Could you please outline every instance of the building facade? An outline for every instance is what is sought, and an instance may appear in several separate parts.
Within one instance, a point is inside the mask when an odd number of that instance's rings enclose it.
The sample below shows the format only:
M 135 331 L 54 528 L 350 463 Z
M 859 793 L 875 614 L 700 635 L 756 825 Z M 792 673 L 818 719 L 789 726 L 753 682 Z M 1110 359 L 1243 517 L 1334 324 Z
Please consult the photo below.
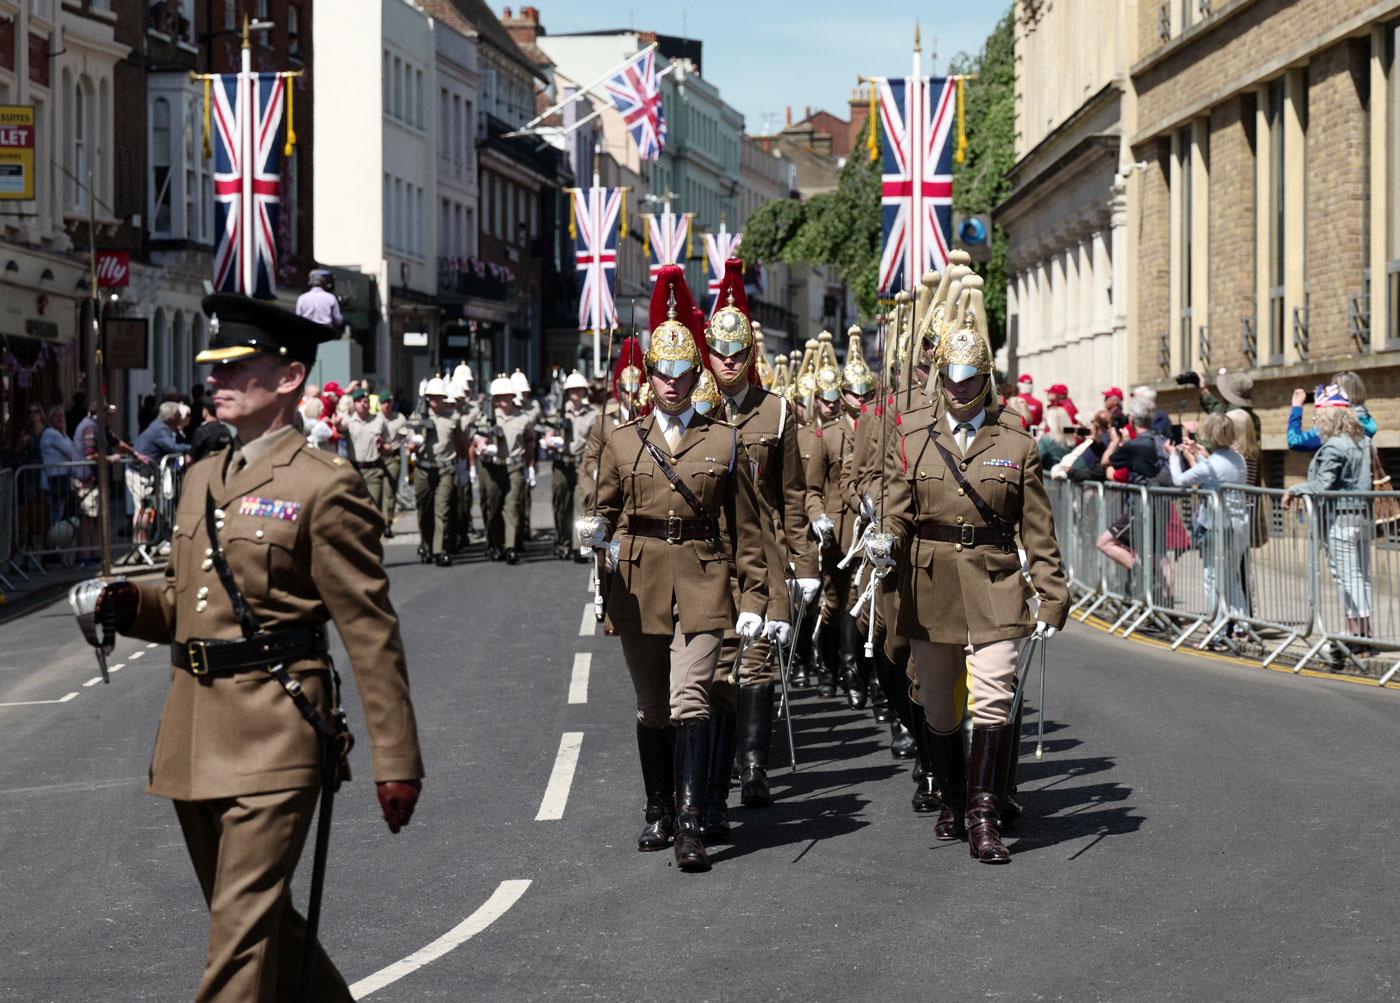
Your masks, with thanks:
M 1278 485 L 1301 473 L 1308 457 L 1286 451 L 1285 426 L 1291 391 L 1329 381 L 1336 370 L 1354 369 L 1366 380 L 1384 454 L 1400 445 L 1400 224 L 1400 64 L 1395 59 L 1400 30 L 1400 4 L 1351 0 L 1239 1 L 1215 7 L 1140 4 L 1135 25 L 1137 56 L 1130 73 L 1138 104 L 1132 146 L 1141 170 L 1134 372 L 1140 381 L 1157 385 L 1167 406 L 1194 414 L 1195 403 L 1171 378 L 1182 370 L 1243 370 L 1251 373 L 1266 453 L 1265 482 Z
M 1130 361 L 1129 292 L 1130 281 L 1129 200 L 1133 160 L 1127 140 L 1135 101 L 1129 78 L 1136 28 L 1133 0 L 1077 0 L 1067 2 L 1017 3 L 1015 23 L 1015 166 L 1011 175 L 1012 193 L 995 211 L 995 220 L 1007 233 L 1007 339 L 997 360 L 1013 379 L 1029 373 L 1040 387 L 1063 382 L 1076 400 L 1094 402 L 1104 388 L 1121 383 Z M 1090 25 L 1095 35 L 1095 45 L 1083 44 Z

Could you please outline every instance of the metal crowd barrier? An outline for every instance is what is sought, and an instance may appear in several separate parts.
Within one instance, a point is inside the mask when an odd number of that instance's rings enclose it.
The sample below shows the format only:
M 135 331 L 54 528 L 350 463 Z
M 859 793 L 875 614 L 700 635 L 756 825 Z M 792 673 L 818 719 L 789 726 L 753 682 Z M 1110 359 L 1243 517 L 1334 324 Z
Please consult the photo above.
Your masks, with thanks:
M 42 574 L 55 565 L 71 566 L 78 561 L 98 561 L 100 544 L 97 514 L 99 501 L 96 464 L 82 461 L 19 466 L 13 470 L 14 513 L 12 535 L 17 564 Z M 124 555 L 131 549 L 132 527 L 125 474 L 128 462 L 112 463 L 108 502 L 113 555 Z
M 28 577 L 14 561 L 15 519 L 15 506 L 16 500 L 14 471 L 10 469 L 0 469 L 0 569 L 8 569 L 12 576 L 24 579 Z M 8 590 L 13 590 L 15 586 L 4 574 L 0 572 L 0 586 Z
M 1283 490 L 1236 485 L 1217 491 L 1154 486 L 1052 481 L 1047 484 L 1059 544 L 1079 620 L 1098 613 L 1126 638 L 1149 623 L 1172 638 L 1173 651 L 1205 629 L 1195 647 L 1203 649 L 1219 642 L 1234 650 L 1247 638 L 1265 650 L 1264 665 L 1270 665 L 1300 641 L 1311 645 L 1292 667 L 1297 673 L 1326 650 L 1361 667 L 1359 657 L 1383 651 L 1400 653 L 1400 493 L 1355 492 L 1294 496 L 1286 509 Z M 1132 567 L 1125 567 L 1099 548 L 1113 540 L 1133 554 Z M 1380 679 L 1382 686 L 1400 672 L 1399 660 Z

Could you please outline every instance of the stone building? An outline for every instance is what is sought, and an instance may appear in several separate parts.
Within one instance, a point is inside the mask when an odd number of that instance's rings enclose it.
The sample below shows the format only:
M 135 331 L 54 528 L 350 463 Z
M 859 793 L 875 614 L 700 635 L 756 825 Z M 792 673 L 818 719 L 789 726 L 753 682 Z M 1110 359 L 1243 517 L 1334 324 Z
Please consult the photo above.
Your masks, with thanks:
M 1130 70 L 1138 117 L 1130 138 L 1140 174 L 1137 298 L 1131 371 L 1136 380 L 1158 385 L 1164 405 L 1192 417 L 1195 396 L 1181 392 L 1171 377 L 1185 369 L 1249 371 L 1263 428 L 1266 483 L 1278 485 L 1302 473 L 1307 456 L 1286 453 L 1285 425 L 1291 391 L 1326 381 L 1339 369 L 1355 369 L 1366 380 L 1383 450 L 1400 446 L 1400 371 L 1394 353 L 1400 342 L 1400 67 L 1395 61 L 1400 4 L 1356 0 L 1238 0 L 1212 5 L 1139 3 L 1134 27 L 1136 58 Z
M 1018 3 L 1015 24 L 1016 163 L 1011 175 L 1012 193 L 995 211 L 995 220 L 1008 234 L 1007 340 L 997 361 L 1013 378 L 1030 373 L 1040 390 L 1053 383 L 1065 383 L 1080 405 L 1097 402 L 1103 388 L 1123 382 L 1129 360 L 1129 194 L 1132 160 L 1125 138 L 1125 123 L 1131 122 L 1134 100 L 1128 77 L 1135 42 L 1132 0 L 1047 0 Z M 1092 24 L 1097 44 L 1084 45 L 1085 31 Z

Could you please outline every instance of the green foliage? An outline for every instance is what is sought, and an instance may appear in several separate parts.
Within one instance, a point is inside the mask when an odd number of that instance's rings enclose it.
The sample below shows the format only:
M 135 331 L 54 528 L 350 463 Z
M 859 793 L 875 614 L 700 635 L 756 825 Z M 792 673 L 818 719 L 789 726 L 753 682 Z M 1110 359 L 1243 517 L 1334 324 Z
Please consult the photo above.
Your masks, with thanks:
M 975 58 L 962 53 L 951 63 L 951 73 L 977 75 L 965 84 L 965 132 L 967 137 L 966 162 L 954 165 L 954 210 L 963 213 L 990 212 L 1010 194 L 1009 174 L 1015 163 L 1014 140 L 1014 7 L 1006 12 Z M 1006 272 L 1007 236 L 999 226 L 993 226 L 990 261 L 974 266 L 984 279 L 984 295 L 993 350 L 1004 344 L 1006 333 Z
M 833 266 L 839 278 L 854 292 L 859 311 L 868 318 L 875 312 L 881 230 L 879 163 L 867 157 L 864 129 L 840 173 L 837 190 L 801 202 L 787 198 L 767 203 L 748 218 L 740 251 L 746 262 L 773 261 Z M 989 212 L 1010 193 L 1008 175 L 1014 164 L 1014 10 L 1009 8 L 976 57 L 961 55 L 953 61 L 949 72 L 977 75 L 965 85 L 965 128 L 967 143 L 965 163 L 954 165 L 954 209 L 962 213 Z M 1005 289 L 1006 234 L 994 226 L 991 261 L 976 267 L 985 280 L 984 291 L 993 348 L 1005 341 L 1006 312 Z

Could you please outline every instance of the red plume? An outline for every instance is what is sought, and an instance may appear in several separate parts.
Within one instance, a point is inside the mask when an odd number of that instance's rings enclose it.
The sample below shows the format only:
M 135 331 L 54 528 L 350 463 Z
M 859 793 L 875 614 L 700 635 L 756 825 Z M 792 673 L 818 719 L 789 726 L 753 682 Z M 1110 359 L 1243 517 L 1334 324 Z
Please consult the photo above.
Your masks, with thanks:
M 705 369 L 710 367 L 708 348 L 704 335 L 705 326 L 703 313 L 697 308 L 684 276 L 684 271 L 679 265 L 664 265 L 658 272 L 649 307 L 649 320 L 651 329 L 655 331 L 668 317 L 669 296 L 674 293 L 676 318 L 690 330 Z
M 711 316 L 724 306 L 729 305 L 730 292 L 733 296 L 733 305 L 741 311 L 747 319 L 752 320 L 743 280 L 743 261 L 736 258 L 726 259 L 724 274 L 721 279 Z

